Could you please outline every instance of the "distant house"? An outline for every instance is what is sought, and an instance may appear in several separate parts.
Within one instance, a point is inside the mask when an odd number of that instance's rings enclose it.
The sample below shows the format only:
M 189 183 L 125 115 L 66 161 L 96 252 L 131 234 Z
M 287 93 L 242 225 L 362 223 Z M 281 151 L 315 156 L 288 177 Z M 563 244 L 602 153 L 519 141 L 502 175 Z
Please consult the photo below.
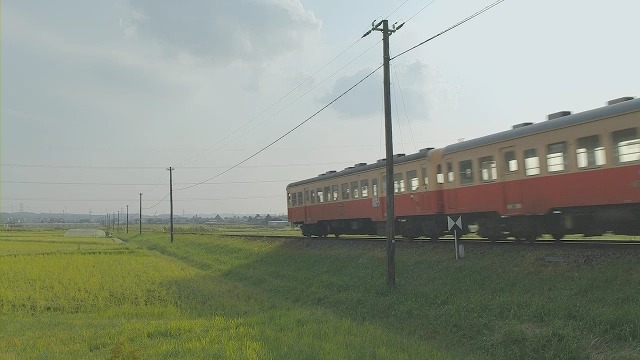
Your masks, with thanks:
M 278 220 L 270 220 L 272 221 L 268 221 L 267 225 L 270 227 L 285 227 L 289 226 L 289 222 L 288 221 Z
M 205 225 L 211 225 L 221 223 L 225 222 L 224 221 L 224 220 L 220 215 L 216 215 L 216 217 L 212 220 L 207 221 L 206 220 Z

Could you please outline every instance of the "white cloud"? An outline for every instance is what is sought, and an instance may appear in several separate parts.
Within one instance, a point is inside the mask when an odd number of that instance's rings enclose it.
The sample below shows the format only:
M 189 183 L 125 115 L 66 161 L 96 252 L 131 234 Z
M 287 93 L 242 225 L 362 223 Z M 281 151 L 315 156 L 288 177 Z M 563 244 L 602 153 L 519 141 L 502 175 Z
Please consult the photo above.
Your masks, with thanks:
M 427 64 L 419 60 L 406 64 L 392 64 L 391 71 L 391 84 L 393 111 L 400 111 L 403 116 L 407 116 L 414 121 L 428 121 L 433 120 L 435 110 L 439 107 L 450 102 L 450 91 L 438 77 L 435 71 Z M 381 107 L 383 102 L 383 77 L 382 68 L 338 101 L 331 106 L 347 119 L 356 119 L 383 112 Z M 326 102 L 331 101 L 370 73 L 374 69 L 363 69 L 352 75 L 343 76 L 337 80 L 332 90 L 321 99 Z
M 131 35 L 136 33 L 141 37 L 152 39 L 173 52 L 185 52 L 218 63 L 230 63 L 236 61 L 252 63 L 263 63 L 294 50 L 304 47 L 308 39 L 317 36 L 321 25 L 312 12 L 305 10 L 301 3 L 293 0 L 281 1 L 272 0 L 204 1 L 190 0 L 182 1 L 178 4 L 165 0 L 135 0 L 131 3 L 132 11 L 126 22 L 125 33 Z

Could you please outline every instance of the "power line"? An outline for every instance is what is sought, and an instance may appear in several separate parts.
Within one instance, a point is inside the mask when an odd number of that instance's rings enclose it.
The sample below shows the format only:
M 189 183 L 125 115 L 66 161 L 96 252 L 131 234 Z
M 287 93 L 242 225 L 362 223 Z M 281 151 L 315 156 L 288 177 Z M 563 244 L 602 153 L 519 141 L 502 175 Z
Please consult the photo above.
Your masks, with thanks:
M 205 154 L 219 145 L 246 126 L 258 118 L 283 100 L 292 93 L 310 80 L 321 71 L 324 69 L 361 41 L 362 37 L 360 37 L 354 42 L 342 51 L 332 59 L 309 76 L 266 108 L 229 134 L 214 144 L 204 150 L 199 152 L 176 165 L 178 167 L 192 162 L 202 158 Z M 288 107 L 303 97 L 323 83 L 334 76 L 360 57 L 373 48 L 371 47 L 338 70 L 317 84 L 312 88 L 293 101 L 289 103 L 266 119 L 260 123 L 240 135 L 241 136 L 252 130 L 266 121 L 274 117 Z M 401 4 L 386 17 L 388 17 L 397 11 L 409 1 L 406 0 Z M 421 9 L 418 13 L 435 1 L 433 1 Z M 413 18 L 417 13 L 412 16 Z
M 0 167 L 29 168 L 58 168 L 62 169 L 66 168 L 85 169 L 104 169 L 141 170 L 163 170 L 166 168 L 159 166 L 109 166 L 77 165 L 63 165 L 39 164 L 1 163 Z M 304 167 L 324 165 L 340 165 L 344 163 L 343 161 L 339 162 L 325 162 L 303 163 L 277 164 L 247 165 L 238 166 L 242 168 L 255 168 L 292 167 Z M 347 145 L 325 146 L 310 146 L 306 149 L 338 149 L 355 148 L 376 147 L 380 144 L 361 144 L 359 145 Z M 189 166 L 181 167 L 181 170 L 204 169 L 215 169 L 226 168 L 229 166 L 222 165 L 218 166 Z M 168 176 L 164 171 L 159 178 Z M 138 184 L 141 185 L 157 185 L 155 184 Z
M 3 201 L 33 201 L 56 202 L 119 202 L 134 201 L 131 199 L 69 199 L 35 198 L 3 198 Z M 203 198 L 199 197 L 195 198 L 184 198 L 173 200 L 178 202 L 197 201 L 214 201 L 237 200 L 267 199 L 282 198 L 282 194 L 278 195 L 252 196 L 237 196 L 231 197 L 209 198 Z M 159 200 L 155 199 L 144 199 L 148 201 L 157 202 L 155 205 L 142 209 L 150 209 L 155 207 L 163 201 L 170 195 L 168 193 L 165 197 Z
M 199 183 L 178 189 L 174 190 L 177 191 L 184 190 L 190 188 L 203 184 L 220 176 L 230 171 L 256 156 L 294 131 L 323 111 L 346 94 L 352 90 L 361 83 L 372 75 L 383 66 L 381 65 L 375 69 L 344 92 L 303 121 L 287 132 L 272 142 L 256 152 L 250 156 L 241 161 L 235 165 L 212 177 Z
M 403 94 L 402 87 L 400 83 L 400 79 L 394 65 L 393 70 L 395 76 L 397 88 L 401 98 L 409 131 L 413 143 L 414 151 L 418 151 L 410 120 L 405 101 Z M 396 109 L 396 113 L 399 113 L 398 109 L 398 105 L 397 96 L 394 91 L 394 97 Z M 398 123 L 399 128 L 401 127 L 401 123 L 399 120 Z M 404 142 L 401 143 L 404 150 Z
M 91 169 L 123 169 L 134 170 L 163 169 L 162 167 L 142 166 L 110 166 L 72 165 L 61 165 L 39 164 L 25 164 L 9 163 L 0 164 L 1 167 L 16 167 L 39 168 L 68 168 Z
M 235 165 L 230 167 L 222 172 L 208 179 L 198 183 L 175 190 L 178 191 L 188 189 L 205 183 L 222 175 L 236 168 L 247 161 L 256 156 L 297 129 L 317 115 L 365 80 L 382 67 L 381 65 L 355 84 L 319 110 L 315 113 L 271 143 L 256 152 Z M 457 27 L 483 13 L 487 11 L 505 0 L 499 0 L 475 13 L 454 25 L 446 29 L 434 36 L 424 41 L 409 49 L 404 51 L 390 59 L 390 61 L 416 48 Z M 433 3 L 433 1 L 426 5 L 423 9 Z
M 163 183 L 108 183 L 86 182 L 52 182 L 30 181 L 12 181 L 2 180 L 0 183 L 17 184 L 26 184 L 49 185 L 75 185 L 108 186 L 152 186 L 167 185 Z M 241 184 L 268 183 L 278 183 L 290 181 L 295 181 L 298 179 L 284 179 L 280 180 L 269 180 L 247 181 L 231 181 L 223 182 L 207 183 L 204 185 L 218 185 Z M 190 183 L 176 183 L 176 185 L 192 185 L 197 183 Z
M 321 71 L 340 57 L 354 46 L 362 40 L 359 38 L 336 56 L 300 83 L 277 100 L 248 121 L 246 122 L 231 133 L 209 147 L 175 166 L 179 166 L 201 159 L 206 153 L 222 143 L 233 135 L 265 113 L 279 103 L 296 90 L 306 83 Z M 340 71 L 357 59 L 363 55 L 361 54 L 334 73 L 317 84 L 312 88 L 293 101 L 289 103 L 266 119 L 262 122 L 257 125 L 259 125 L 272 118 L 291 105 L 303 97 Z M 252 131 L 255 127 L 253 127 L 247 131 Z M 246 132 L 240 135 L 241 136 L 247 133 Z
M 416 16 L 423 11 L 428 7 L 433 4 L 436 0 L 433 0 L 428 3 L 428 4 L 423 7 L 413 15 L 407 20 L 404 22 L 405 24 L 410 21 Z
M 434 39 L 455 28 L 472 19 L 487 11 L 492 8 L 505 1 L 506 0 L 498 0 L 493 3 L 471 15 L 461 21 L 450 27 L 431 37 L 420 43 L 392 57 L 391 60 L 393 60 L 398 57 Z
M 272 119 L 293 104 L 317 88 L 325 82 L 343 70 L 365 54 L 372 50 L 379 42 L 370 47 L 359 55 L 346 64 L 342 67 L 321 81 L 301 95 L 260 122 L 256 124 L 252 127 L 241 133 L 231 140 L 234 141 L 241 138 L 245 135 L 264 123 Z M 207 149 L 195 158 L 189 162 L 195 161 L 201 159 L 206 156 L 206 152 L 207 152 L 217 145 L 222 143 L 223 141 L 227 139 L 237 131 L 234 131 L 233 133 L 223 139 Z M 219 150 L 225 145 L 223 144 L 218 148 L 214 150 Z M 238 130 L 245 126 L 244 125 L 238 129 Z

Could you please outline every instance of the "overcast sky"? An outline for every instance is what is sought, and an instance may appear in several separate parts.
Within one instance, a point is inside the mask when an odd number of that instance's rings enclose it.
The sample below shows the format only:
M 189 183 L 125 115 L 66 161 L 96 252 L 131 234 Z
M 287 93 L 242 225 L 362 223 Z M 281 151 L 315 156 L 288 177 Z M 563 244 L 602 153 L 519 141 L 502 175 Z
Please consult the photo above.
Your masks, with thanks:
M 473 0 L 393 0 L 381 1 L 295 0 L 177 1 L 157 0 L 73 1 L 3 0 L 1 11 L 1 211 L 59 212 L 105 214 L 130 207 L 130 213 L 137 212 L 141 192 L 145 215 L 169 213 L 169 166 L 174 167 L 174 210 L 177 214 L 258 213 L 286 213 L 285 188 L 288 183 L 384 157 L 384 138 L 381 70 L 279 142 L 231 170 L 235 166 L 304 121 L 383 63 L 381 36 L 377 31 L 360 40 L 375 18 L 407 23 L 391 37 L 391 56 L 420 43 L 493 2 Z M 515 123 L 544 121 L 547 114 L 563 110 L 578 112 L 602 106 L 610 99 L 640 95 L 640 49 L 637 44 L 639 2 L 631 0 L 589 1 L 567 0 L 507 0 L 473 20 L 393 60 L 391 72 L 395 152 L 409 154 L 430 146 L 438 147 L 508 129 Z

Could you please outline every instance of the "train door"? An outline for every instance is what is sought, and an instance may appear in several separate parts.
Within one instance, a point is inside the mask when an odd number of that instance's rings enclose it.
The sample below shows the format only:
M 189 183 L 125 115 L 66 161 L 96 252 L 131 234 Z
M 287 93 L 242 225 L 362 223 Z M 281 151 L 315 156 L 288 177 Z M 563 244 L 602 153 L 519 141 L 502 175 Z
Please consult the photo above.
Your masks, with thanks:
M 311 212 L 310 205 L 310 196 L 309 189 L 305 187 L 303 192 L 304 194 L 304 204 L 303 202 L 304 215 L 305 223 L 307 223 L 311 222 L 311 217 L 310 210 Z
M 380 172 L 377 180 L 378 184 L 377 185 L 377 211 L 378 219 L 386 220 L 386 172 Z
M 453 210 L 457 209 L 457 198 L 455 178 L 455 174 L 453 166 L 453 159 L 449 158 L 445 160 L 445 180 L 446 182 L 445 189 L 446 209 Z
M 431 190 L 429 186 L 429 178 L 428 173 L 430 169 L 428 169 L 428 163 L 424 162 L 419 165 L 420 179 L 419 183 L 422 184 L 422 189 L 418 189 L 418 193 L 424 190 L 424 194 L 420 200 L 419 207 L 424 211 L 430 211 L 434 208 L 430 200 L 429 191 Z
M 503 208 L 504 214 L 518 214 L 522 206 L 522 196 L 521 181 L 519 181 L 521 171 L 519 171 L 519 164 L 517 159 L 515 147 L 512 146 L 500 149 L 500 154 L 503 165 L 502 168 L 503 177 L 502 181 L 504 207 Z

